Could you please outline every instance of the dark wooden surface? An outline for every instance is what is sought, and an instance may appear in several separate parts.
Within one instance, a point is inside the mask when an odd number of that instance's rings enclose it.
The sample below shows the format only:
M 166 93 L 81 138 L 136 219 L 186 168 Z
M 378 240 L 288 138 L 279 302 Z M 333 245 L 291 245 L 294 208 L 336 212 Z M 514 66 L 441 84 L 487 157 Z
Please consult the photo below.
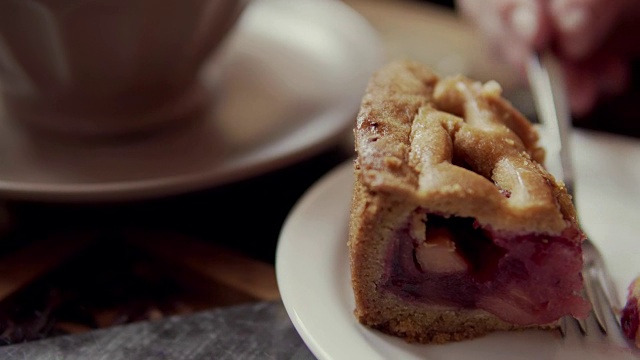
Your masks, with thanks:
M 281 226 L 296 201 L 319 178 L 334 167 L 352 157 L 349 148 L 340 143 L 302 162 L 254 178 L 213 189 L 168 198 L 117 204 L 63 204 L 32 202 L 13 202 L 5 204 L 12 220 L 0 254 L 0 284 L 0 344 L 23 343 L 67 334 L 80 333 L 97 329 L 207 310 L 237 304 L 279 299 L 274 268 L 276 244 Z

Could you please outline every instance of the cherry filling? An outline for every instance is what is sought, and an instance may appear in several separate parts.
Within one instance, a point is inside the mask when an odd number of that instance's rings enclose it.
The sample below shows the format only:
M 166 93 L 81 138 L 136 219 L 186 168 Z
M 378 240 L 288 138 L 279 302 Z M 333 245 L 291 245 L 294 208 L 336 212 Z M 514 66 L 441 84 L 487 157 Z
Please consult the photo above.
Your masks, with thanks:
M 418 240 L 413 237 L 409 225 L 396 231 L 394 238 L 387 253 L 387 266 L 382 284 L 383 288 L 405 299 L 429 304 L 471 309 L 478 308 L 485 310 L 508 322 L 522 325 L 550 323 L 567 314 L 581 318 L 588 314 L 589 304 L 578 295 L 582 287 L 580 271 L 582 267 L 581 249 L 570 237 L 580 235 L 575 231 L 568 231 L 562 236 L 551 237 L 539 234 L 513 235 L 496 232 L 479 226 L 472 218 L 451 217 L 447 218 L 429 213 L 426 223 L 426 241 Z
M 638 310 L 638 299 L 634 297 L 630 297 L 627 302 L 622 312 L 621 321 L 622 330 L 627 338 L 634 340 L 636 337 L 640 324 L 640 320 Z

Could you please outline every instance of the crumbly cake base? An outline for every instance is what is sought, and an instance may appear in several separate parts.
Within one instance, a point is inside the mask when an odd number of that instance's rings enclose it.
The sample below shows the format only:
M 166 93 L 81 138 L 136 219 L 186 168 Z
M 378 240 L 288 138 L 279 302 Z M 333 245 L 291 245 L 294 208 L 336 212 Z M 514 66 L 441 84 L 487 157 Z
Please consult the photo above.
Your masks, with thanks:
M 392 306 L 383 310 L 387 316 L 383 318 L 356 313 L 358 320 L 363 324 L 388 334 L 402 338 L 411 343 L 429 343 L 440 344 L 448 342 L 465 340 L 480 337 L 492 332 L 521 330 L 534 328 L 541 329 L 554 329 L 556 325 L 536 326 L 520 326 L 506 323 L 492 315 L 483 311 L 455 310 L 427 310 L 413 311 L 401 306 Z
M 357 216 L 350 221 L 350 232 L 354 234 L 348 244 L 350 248 L 353 290 L 356 298 L 356 307 L 354 314 L 360 323 L 388 334 L 402 338 L 409 342 L 422 343 L 443 343 L 451 341 L 458 341 L 478 337 L 494 331 L 532 329 L 556 329 L 557 324 L 522 326 L 506 323 L 495 316 L 483 310 L 447 309 L 416 303 L 407 302 L 390 293 L 379 291 L 378 281 L 382 278 L 385 265 L 383 261 L 388 244 L 384 239 L 391 233 L 398 218 L 406 216 L 406 207 L 402 206 L 402 199 L 387 195 L 367 191 L 356 175 L 351 212 Z M 372 233 L 373 228 L 385 229 L 373 236 L 361 236 Z M 356 161 L 354 171 L 358 173 L 358 165 Z
M 350 224 L 350 230 L 354 235 L 362 232 L 371 234 L 372 228 L 387 229 L 370 236 L 354 236 L 348 244 L 351 250 L 352 283 L 357 305 L 354 313 L 359 322 L 370 327 L 404 339 L 409 342 L 424 343 L 441 343 L 475 338 L 494 331 L 509 330 L 520 330 L 533 328 L 550 329 L 557 327 L 557 324 L 529 326 L 520 326 L 507 323 L 483 310 L 449 309 L 408 302 L 391 293 L 380 291 L 378 282 L 382 277 L 385 265 L 383 261 L 387 245 L 383 239 L 391 233 L 396 225 L 392 219 L 398 219 L 405 214 L 405 208 L 402 204 L 402 199 L 394 199 L 388 195 L 368 192 L 356 175 L 351 212 L 356 215 L 361 214 L 363 222 L 352 220 Z M 385 214 L 384 218 L 364 216 L 367 212 Z M 354 171 L 358 172 L 357 162 Z

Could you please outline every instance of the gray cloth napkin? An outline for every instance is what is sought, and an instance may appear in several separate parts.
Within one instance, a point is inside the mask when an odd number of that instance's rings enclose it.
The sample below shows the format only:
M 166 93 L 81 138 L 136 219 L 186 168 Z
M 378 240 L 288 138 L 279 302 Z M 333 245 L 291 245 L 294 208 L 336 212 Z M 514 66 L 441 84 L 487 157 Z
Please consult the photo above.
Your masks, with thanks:
M 63 360 L 87 359 L 96 360 L 135 360 L 152 359 L 156 360 L 235 359 L 289 359 L 302 360 L 315 359 L 297 333 L 286 313 L 281 302 L 262 302 L 217 309 L 184 316 L 176 316 L 154 321 L 143 322 L 103 329 L 75 335 L 62 336 L 36 341 L 0 347 L 0 359 Z

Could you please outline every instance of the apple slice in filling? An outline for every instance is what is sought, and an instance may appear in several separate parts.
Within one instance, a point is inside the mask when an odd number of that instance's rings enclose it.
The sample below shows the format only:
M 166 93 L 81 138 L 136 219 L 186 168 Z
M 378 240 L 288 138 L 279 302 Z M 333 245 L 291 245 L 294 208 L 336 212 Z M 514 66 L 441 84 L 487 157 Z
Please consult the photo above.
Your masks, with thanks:
M 566 315 L 585 317 L 590 308 L 587 302 L 579 295 L 582 288 L 582 279 L 580 273 L 582 262 L 580 242 L 572 238 L 580 234 L 576 229 L 569 228 L 559 235 L 552 236 L 541 234 L 513 234 L 500 232 L 479 224 L 472 218 L 429 214 L 420 220 L 424 227 L 424 233 L 416 233 L 417 226 L 409 221 L 406 227 L 397 229 L 387 251 L 383 285 L 385 289 L 404 299 L 436 306 L 469 309 L 480 308 L 507 322 L 525 326 L 551 323 Z

